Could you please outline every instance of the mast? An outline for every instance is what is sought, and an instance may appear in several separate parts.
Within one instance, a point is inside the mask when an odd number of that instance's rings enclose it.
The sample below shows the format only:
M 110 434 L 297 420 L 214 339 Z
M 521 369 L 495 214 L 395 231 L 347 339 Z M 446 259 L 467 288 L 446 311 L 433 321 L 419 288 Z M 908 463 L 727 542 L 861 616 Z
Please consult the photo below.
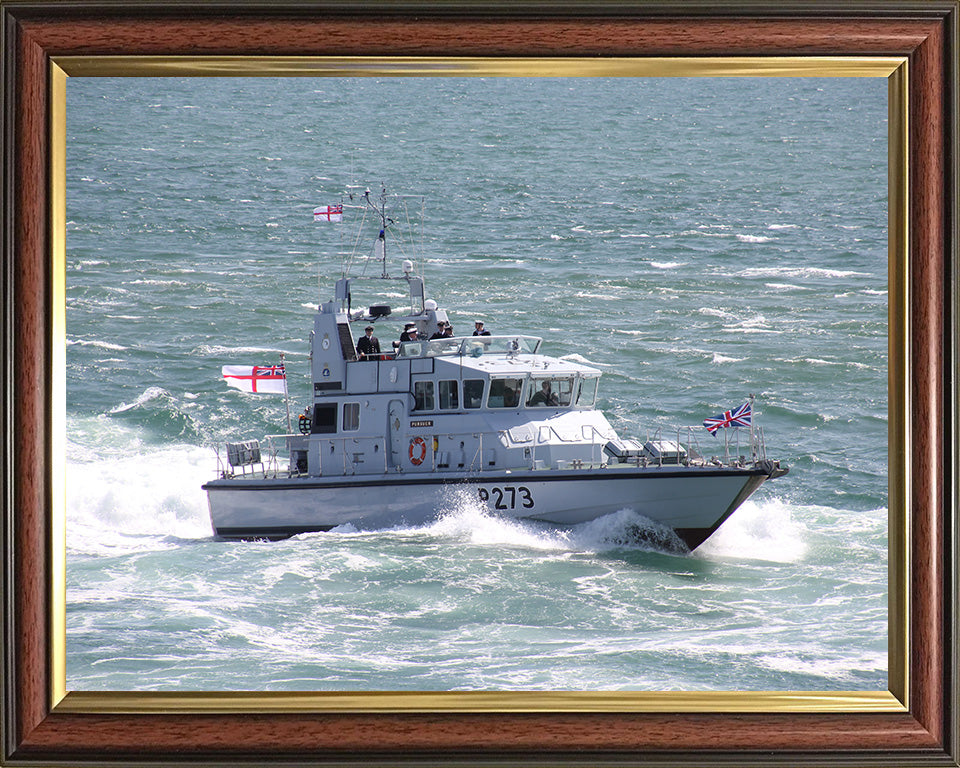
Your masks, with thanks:
M 387 260 L 386 238 L 385 233 L 388 226 L 394 222 L 386 217 L 386 189 L 382 187 L 379 207 L 373 203 L 370 197 L 370 189 L 365 190 L 364 197 L 368 206 L 372 208 L 377 214 L 380 219 L 381 225 L 378 237 L 375 246 L 375 256 L 381 261 L 382 267 L 381 278 L 388 278 L 386 266 Z
M 289 396 L 287 382 L 285 364 L 285 353 L 281 351 L 280 354 L 281 367 L 283 368 L 283 377 L 284 395 L 286 407 L 287 427 L 287 434 L 292 433 L 290 410 Z

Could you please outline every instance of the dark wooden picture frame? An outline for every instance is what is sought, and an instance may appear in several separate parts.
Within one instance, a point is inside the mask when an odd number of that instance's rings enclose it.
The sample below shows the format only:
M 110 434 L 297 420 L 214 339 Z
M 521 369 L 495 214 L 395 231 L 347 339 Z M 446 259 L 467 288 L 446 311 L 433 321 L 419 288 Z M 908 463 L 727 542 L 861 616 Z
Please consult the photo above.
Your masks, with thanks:
M 3 351 L 4 379 L 3 762 L 20 765 L 85 762 L 108 763 L 371 763 L 790 764 L 958 765 L 957 490 L 957 2 L 739 4 L 722 11 L 695 3 L 674 6 L 644 3 L 522 5 L 323 3 L 19 2 L 0 0 L 3 43 Z M 51 163 L 55 162 L 50 118 L 57 57 L 146 56 L 232 57 L 247 56 L 498 57 L 884 56 L 907 59 L 908 271 L 905 288 L 910 329 L 907 340 L 908 507 L 906 621 L 908 636 L 903 707 L 873 711 L 695 711 L 604 711 L 603 707 L 556 711 L 514 711 L 486 706 L 474 711 L 410 711 L 381 698 L 379 706 L 319 712 L 263 706 L 263 697 L 238 695 L 228 713 L 211 707 L 130 707 L 130 711 L 58 706 L 51 637 L 58 618 L 52 608 L 51 510 L 54 503 L 52 406 L 53 320 Z

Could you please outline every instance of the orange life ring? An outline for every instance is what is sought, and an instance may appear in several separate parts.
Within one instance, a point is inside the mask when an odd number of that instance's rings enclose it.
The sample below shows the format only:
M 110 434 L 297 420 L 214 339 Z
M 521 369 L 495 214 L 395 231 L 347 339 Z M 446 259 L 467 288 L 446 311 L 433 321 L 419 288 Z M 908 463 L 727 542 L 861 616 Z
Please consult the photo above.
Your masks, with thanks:
M 426 444 L 422 437 L 416 437 L 410 441 L 409 450 L 409 458 L 412 464 L 416 465 L 420 465 L 426 457 L 427 449 Z

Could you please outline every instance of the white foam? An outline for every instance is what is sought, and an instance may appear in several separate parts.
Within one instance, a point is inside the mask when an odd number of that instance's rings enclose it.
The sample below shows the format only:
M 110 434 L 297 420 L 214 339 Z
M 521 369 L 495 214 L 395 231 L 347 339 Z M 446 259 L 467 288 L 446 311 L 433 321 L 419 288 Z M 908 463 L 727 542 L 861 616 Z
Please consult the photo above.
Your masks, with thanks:
M 649 266 L 662 270 L 669 270 L 678 268 L 685 265 L 685 262 L 661 262 L 651 261 Z
M 764 236 L 747 235 L 741 234 L 737 234 L 736 239 L 742 242 L 753 243 L 761 243 L 770 242 L 772 238 Z
M 746 277 L 774 277 L 817 278 L 873 277 L 873 274 L 847 270 L 840 270 L 811 267 L 766 267 L 746 268 L 737 274 Z
M 602 364 L 596 363 L 577 353 L 574 353 L 562 356 L 559 359 L 591 366 L 602 366 Z
M 111 409 L 109 413 L 114 414 L 121 413 L 143 405 L 150 401 L 161 397 L 169 393 L 161 387 L 149 387 L 133 402 L 129 404 L 123 403 Z
M 67 339 L 67 345 L 89 346 L 106 350 L 121 351 L 126 350 L 127 347 L 113 343 L 97 340 L 71 339 Z
M 808 675 L 838 681 L 850 678 L 852 670 L 883 674 L 887 669 L 887 655 L 883 652 L 872 654 L 864 651 L 852 658 L 843 654 L 840 658 L 830 659 L 804 657 L 795 651 L 791 652 L 784 651 L 780 653 L 764 655 L 758 658 L 758 662 L 772 670 L 793 675 Z
M 718 364 L 733 363 L 742 362 L 746 358 L 737 358 L 725 356 L 715 352 L 713 353 L 712 364 Z
M 210 355 L 256 354 L 264 354 L 279 355 L 281 350 L 273 348 L 248 346 L 229 347 L 220 345 L 212 345 L 202 344 L 194 350 L 193 354 Z M 289 356 L 296 353 L 285 353 Z
M 770 327 L 766 318 L 762 315 L 754 315 L 754 316 L 733 324 L 725 326 L 721 329 L 727 332 L 750 333 L 770 333 L 772 334 L 783 333 Z
M 586 292 L 581 291 L 573 295 L 578 298 L 596 299 L 598 300 L 612 302 L 618 301 L 620 297 L 612 294 L 605 294 Z
M 674 531 L 629 509 L 622 510 L 573 527 L 569 531 L 537 523 L 501 517 L 491 513 L 472 491 L 462 488 L 450 490 L 440 510 L 437 520 L 418 530 L 437 536 L 481 546 L 512 546 L 542 551 L 559 552 L 595 552 L 618 548 L 628 548 L 671 552 L 677 554 L 687 552 L 687 548 Z
M 484 546 L 499 545 L 515 546 L 541 550 L 559 550 L 568 548 L 562 532 L 547 531 L 523 522 L 493 515 L 472 491 L 464 488 L 456 488 L 449 492 L 440 509 L 438 519 L 423 529 L 431 534 Z
M 67 550 L 72 554 L 109 554 L 170 548 L 176 544 L 165 540 L 209 538 L 212 534 L 202 483 L 214 476 L 216 462 L 212 450 L 193 446 L 177 446 L 86 462 L 68 459 L 66 467 L 67 523 Z
M 801 562 L 807 553 L 806 528 L 792 518 L 794 507 L 778 499 L 759 501 L 750 500 L 746 502 L 702 545 L 694 552 L 695 556 L 710 558 L 716 557 L 790 563 Z
M 704 307 L 697 310 L 698 314 L 726 319 L 734 319 L 735 315 L 725 311 L 711 307 Z
M 189 284 L 183 281 L 173 280 L 149 279 L 136 279 L 136 280 L 124 282 L 127 285 L 143 285 L 166 286 L 185 286 Z
M 612 547 L 650 550 L 669 552 L 675 554 L 685 554 L 688 549 L 673 530 L 647 518 L 630 509 L 623 509 L 574 527 L 570 535 L 570 545 L 579 550 L 598 551 L 608 550 Z
M 802 287 L 794 284 L 782 283 L 765 283 L 765 287 L 775 290 L 798 290 Z

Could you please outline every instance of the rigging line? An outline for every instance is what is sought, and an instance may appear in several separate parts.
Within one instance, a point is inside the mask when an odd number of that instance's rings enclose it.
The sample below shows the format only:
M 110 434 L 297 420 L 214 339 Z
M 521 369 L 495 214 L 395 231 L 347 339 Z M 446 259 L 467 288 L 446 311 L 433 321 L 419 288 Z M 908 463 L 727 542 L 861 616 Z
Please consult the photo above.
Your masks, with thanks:
M 424 273 L 425 257 L 425 243 L 424 239 L 425 217 L 425 197 L 421 196 L 420 236 L 419 263 L 419 273 L 422 277 Z
M 402 205 L 406 222 L 409 231 L 405 232 L 405 237 L 409 239 L 409 243 L 405 240 L 398 244 L 403 256 L 407 257 L 408 253 L 404 248 L 406 245 L 409 249 L 409 258 L 415 265 L 419 260 L 420 264 L 420 273 L 422 276 L 422 263 L 423 257 L 421 248 L 418 254 L 416 231 L 415 227 L 412 223 L 412 219 L 409 213 L 409 206 L 405 197 Z
M 357 233 L 353 247 L 353 250 L 350 255 L 349 268 L 352 269 L 353 262 L 356 256 L 361 238 L 366 216 L 366 210 L 363 209 L 361 220 L 357 230 Z
M 385 234 L 391 222 L 386 216 L 385 212 L 386 198 L 386 190 L 381 182 L 381 191 L 379 199 L 380 206 L 375 205 L 371 199 L 370 194 L 370 189 L 366 189 L 363 196 L 365 202 L 364 213 L 367 214 L 367 208 L 376 212 L 378 221 L 377 225 L 378 233 L 378 237 L 375 241 L 371 251 L 367 253 L 361 276 L 365 276 L 366 270 L 371 261 L 377 260 L 377 244 L 379 241 L 379 232 L 381 231 Z M 380 256 L 384 259 L 383 268 L 385 273 L 385 260 L 386 254 L 384 249 L 384 253 Z
M 373 261 L 377 261 L 376 250 L 378 240 L 374 240 L 373 244 L 364 257 L 363 266 L 359 277 L 364 277 L 368 267 Z M 379 231 L 382 223 L 377 222 L 378 239 L 379 237 Z M 360 233 L 358 230 L 358 244 L 360 240 Z M 365 209 L 364 214 L 364 221 L 367 213 Z
M 405 242 L 404 238 L 405 234 L 402 228 L 398 228 L 395 237 L 395 244 L 400 254 L 401 258 L 406 258 Z M 402 202 L 404 219 L 409 223 L 410 219 L 405 200 Z
M 343 257 L 344 251 L 342 222 L 343 200 L 342 194 L 340 198 L 341 216 L 341 225 L 337 227 L 338 231 L 338 251 L 341 257 L 341 278 L 346 277 L 345 265 Z

